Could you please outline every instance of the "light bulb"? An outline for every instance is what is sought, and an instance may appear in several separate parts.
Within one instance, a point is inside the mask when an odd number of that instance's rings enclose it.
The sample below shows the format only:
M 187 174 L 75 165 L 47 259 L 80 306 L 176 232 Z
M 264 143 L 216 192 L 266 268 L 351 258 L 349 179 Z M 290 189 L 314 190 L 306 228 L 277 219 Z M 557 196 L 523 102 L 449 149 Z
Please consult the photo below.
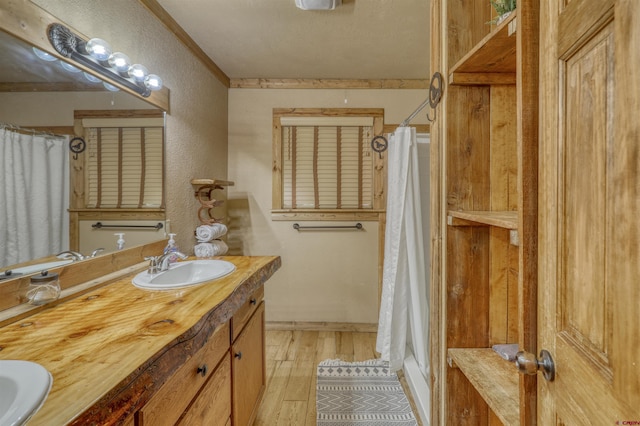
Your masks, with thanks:
M 103 82 L 103 86 L 108 90 L 114 92 L 118 92 L 120 89 L 106 82 Z
M 145 86 L 149 89 L 153 91 L 160 90 L 162 87 L 162 83 L 163 85 L 162 79 L 158 76 L 154 74 L 150 74 L 145 77 L 144 82 Z
M 77 73 L 81 71 L 81 70 L 74 66 L 66 62 L 62 61 L 60 61 L 60 66 L 61 64 L 62 68 L 69 72 L 73 73 Z
M 148 71 L 146 67 L 144 65 L 138 64 L 134 64 L 129 68 L 128 73 L 129 77 L 131 78 L 138 83 L 142 83 L 147 75 L 148 75 Z
M 97 38 L 93 38 L 86 43 L 86 52 L 94 58 L 99 61 L 106 61 L 112 53 L 110 45 L 105 41 L 101 39 Z
M 108 60 L 108 64 L 117 71 L 122 73 L 127 72 L 131 64 L 129 58 L 126 54 L 119 52 L 115 52 L 109 56 Z
M 85 78 L 92 83 L 97 83 L 102 82 L 102 80 L 86 72 L 83 73 Z
M 58 60 L 56 59 L 58 58 L 46 52 L 36 48 L 37 47 L 32 47 L 33 51 L 37 57 L 43 60 L 51 62 Z

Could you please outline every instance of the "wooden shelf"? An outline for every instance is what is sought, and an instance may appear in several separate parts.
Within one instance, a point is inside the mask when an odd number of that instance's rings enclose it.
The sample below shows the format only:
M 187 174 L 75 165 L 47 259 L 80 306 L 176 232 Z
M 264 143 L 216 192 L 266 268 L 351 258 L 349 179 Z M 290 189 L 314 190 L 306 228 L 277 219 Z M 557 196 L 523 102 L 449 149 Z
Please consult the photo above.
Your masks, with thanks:
M 499 25 L 451 68 L 449 74 L 449 84 L 468 85 L 516 84 L 516 19 L 517 11 L 515 11 Z
M 473 348 L 469 349 L 449 348 L 448 353 L 448 360 L 450 367 L 459 368 L 497 416 L 505 425 L 520 425 L 519 408 L 519 375 L 513 363 L 503 359 L 490 348 Z
M 515 211 L 448 211 L 447 224 L 450 226 L 475 226 L 482 225 L 493 226 L 513 230 L 517 230 L 518 224 L 518 213 Z
M 216 179 L 191 179 L 191 184 L 194 185 L 205 185 L 226 186 L 233 186 L 234 182 L 233 181 L 229 181 Z

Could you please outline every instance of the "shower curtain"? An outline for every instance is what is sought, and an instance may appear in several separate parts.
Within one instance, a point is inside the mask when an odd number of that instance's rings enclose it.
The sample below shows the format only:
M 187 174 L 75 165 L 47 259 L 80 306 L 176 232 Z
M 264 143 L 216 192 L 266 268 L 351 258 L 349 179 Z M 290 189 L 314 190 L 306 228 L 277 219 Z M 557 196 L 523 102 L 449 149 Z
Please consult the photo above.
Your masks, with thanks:
M 37 134 L 26 134 L 10 127 L 0 127 L 0 238 L 0 267 L 50 255 L 68 248 L 69 165 L 67 137 Z
M 416 134 L 415 128 L 399 127 L 391 137 L 388 146 L 388 183 L 382 295 L 376 348 L 381 354 L 382 359 L 388 361 L 393 371 L 399 370 L 403 364 L 408 335 L 410 336 L 416 360 L 424 375 L 428 370 L 427 344 L 428 340 L 427 282 L 420 196 L 420 186 Z

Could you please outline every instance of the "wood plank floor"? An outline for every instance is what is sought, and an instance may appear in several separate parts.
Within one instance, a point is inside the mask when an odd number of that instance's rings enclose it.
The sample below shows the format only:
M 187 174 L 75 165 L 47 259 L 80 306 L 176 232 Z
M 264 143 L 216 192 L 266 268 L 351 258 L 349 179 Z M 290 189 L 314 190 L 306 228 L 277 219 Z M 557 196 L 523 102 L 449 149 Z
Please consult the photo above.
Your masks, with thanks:
M 264 397 L 254 422 L 254 426 L 316 426 L 316 368 L 318 363 L 327 359 L 341 359 L 345 361 L 362 361 L 377 358 L 379 354 L 375 351 L 376 333 L 337 331 L 266 330 L 266 365 L 267 385 Z M 401 381 L 413 407 L 413 402 L 407 389 L 406 383 L 401 376 Z

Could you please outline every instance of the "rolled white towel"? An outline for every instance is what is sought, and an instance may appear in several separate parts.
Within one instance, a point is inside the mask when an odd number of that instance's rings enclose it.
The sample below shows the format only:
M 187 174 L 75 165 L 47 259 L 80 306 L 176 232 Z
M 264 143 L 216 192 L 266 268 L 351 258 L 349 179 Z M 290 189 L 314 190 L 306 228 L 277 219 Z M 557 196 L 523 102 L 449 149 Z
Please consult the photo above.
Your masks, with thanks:
M 224 241 L 220 240 L 216 240 L 211 242 L 214 248 L 215 256 L 220 256 L 226 254 L 228 251 L 228 247 L 226 243 Z
M 194 246 L 194 253 L 197 257 L 201 258 L 205 258 L 222 255 L 226 254 L 228 250 L 227 244 L 223 241 L 219 240 L 214 240 L 216 241 L 200 243 Z
M 215 223 L 210 225 L 201 225 L 196 228 L 196 237 L 199 242 L 208 242 L 215 239 L 219 238 L 223 236 L 227 233 L 227 229 L 226 225 L 219 223 Z
M 196 257 L 201 258 L 208 258 L 214 256 L 214 249 L 212 243 L 208 243 L 204 242 L 206 243 L 201 243 L 194 246 L 194 253 Z

